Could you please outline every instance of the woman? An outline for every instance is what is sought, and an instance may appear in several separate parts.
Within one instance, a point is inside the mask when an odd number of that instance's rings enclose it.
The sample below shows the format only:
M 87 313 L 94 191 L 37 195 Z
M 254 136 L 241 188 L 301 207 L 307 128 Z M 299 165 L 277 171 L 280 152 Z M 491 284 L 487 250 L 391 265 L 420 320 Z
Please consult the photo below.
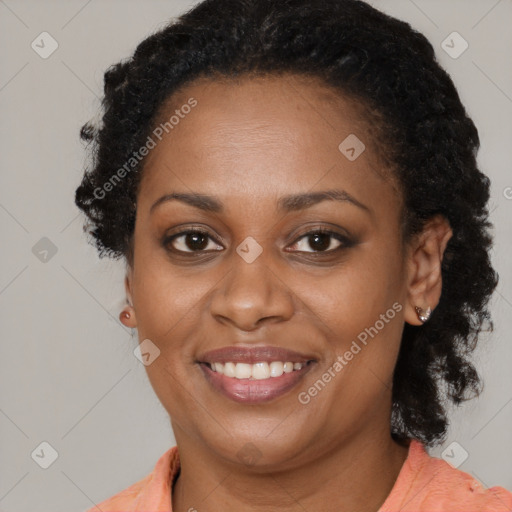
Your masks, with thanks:
M 409 26 L 357 0 L 206 0 L 141 43 L 130 59 L 106 71 L 103 124 L 83 126 L 82 137 L 94 143 L 94 160 L 76 193 L 76 202 L 89 218 L 89 232 L 101 255 L 125 260 L 127 305 L 119 317 L 124 325 L 137 329 L 141 356 L 153 388 L 169 414 L 177 445 L 163 454 L 150 475 L 97 506 L 103 511 L 333 510 L 368 511 L 504 511 L 512 509 L 512 493 L 500 487 L 485 489 L 470 475 L 426 454 L 426 448 L 442 441 L 447 431 L 446 405 L 479 394 L 479 377 L 468 356 L 489 316 L 487 305 L 498 278 L 489 261 L 490 238 L 488 216 L 489 181 L 475 165 L 479 138 L 447 73 L 437 64 L 431 44 Z

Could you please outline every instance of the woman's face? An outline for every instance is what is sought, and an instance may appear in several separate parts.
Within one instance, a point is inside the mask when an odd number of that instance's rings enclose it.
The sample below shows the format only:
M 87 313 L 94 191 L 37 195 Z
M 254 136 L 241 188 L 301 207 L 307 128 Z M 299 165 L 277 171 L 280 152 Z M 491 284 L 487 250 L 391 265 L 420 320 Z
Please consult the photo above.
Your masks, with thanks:
M 380 167 L 371 136 L 355 105 L 328 89 L 294 76 L 225 81 L 197 81 L 175 96 L 164 120 L 174 119 L 151 135 L 156 144 L 146 160 L 138 201 L 134 241 L 134 262 L 126 281 L 133 302 L 140 341 L 150 339 L 150 361 L 159 349 L 160 353 L 146 368 L 153 388 L 170 415 L 177 442 L 202 447 L 203 452 L 237 463 L 284 467 L 317 457 L 356 436 L 373 437 L 378 430 L 389 436 L 392 375 L 398 353 L 408 297 L 408 257 L 400 239 L 400 199 L 386 170 Z M 169 194 L 183 194 L 182 199 L 158 200 Z M 294 369 L 279 363 L 303 363 L 302 369 Z M 223 374 L 210 368 L 222 364 Z M 182 234 L 188 230 L 199 230 L 203 233 Z

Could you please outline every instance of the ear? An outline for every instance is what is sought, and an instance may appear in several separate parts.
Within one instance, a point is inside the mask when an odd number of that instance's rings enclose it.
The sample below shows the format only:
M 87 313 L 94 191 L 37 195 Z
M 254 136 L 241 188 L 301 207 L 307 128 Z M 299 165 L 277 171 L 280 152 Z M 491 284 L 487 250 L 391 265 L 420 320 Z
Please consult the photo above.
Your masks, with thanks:
M 442 281 L 441 265 L 446 246 L 453 233 L 448 220 L 443 216 L 439 214 L 427 221 L 422 232 L 415 236 L 408 249 L 408 278 L 407 285 L 408 299 L 406 305 L 404 317 L 405 321 L 412 325 L 422 325 L 415 309 L 416 306 L 426 310 L 429 306 L 433 311 L 441 299 Z
M 136 316 L 135 310 L 133 307 L 133 302 L 132 293 L 133 285 L 132 272 L 131 267 L 127 266 L 125 278 L 124 282 L 126 295 L 129 306 L 130 314 L 130 318 L 121 318 L 122 323 L 128 327 L 133 328 L 137 327 Z
M 127 300 L 130 305 L 133 305 L 132 292 L 132 273 L 131 268 L 127 267 L 126 273 L 124 281 L 125 289 Z

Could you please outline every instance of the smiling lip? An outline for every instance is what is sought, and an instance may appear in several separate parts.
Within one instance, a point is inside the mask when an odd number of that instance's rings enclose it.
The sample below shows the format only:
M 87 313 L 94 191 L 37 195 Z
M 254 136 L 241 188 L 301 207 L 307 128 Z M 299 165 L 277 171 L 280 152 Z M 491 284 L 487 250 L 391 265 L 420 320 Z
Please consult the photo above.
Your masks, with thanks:
M 266 346 L 255 347 L 231 346 L 207 352 L 199 358 L 198 362 L 207 382 L 217 391 L 233 401 L 248 404 L 264 403 L 283 395 L 295 387 L 311 369 L 316 361 L 312 358 L 300 353 L 276 347 Z M 275 361 L 303 363 L 303 367 L 299 370 L 295 370 L 289 373 L 284 373 L 278 377 L 271 377 L 259 380 L 255 379 L 239 379 L 221 374 L 212 370 L 211 363 L 224 363 L 228 362 L 252 364 L 263 362 L 271 363 Z
M 211 364 L 215 362 L 222 363 L 228 362 L 254 364 L 258 362 L 289 361 L 303 363 L 314 360 L 314 358 L 297 352 L 278 347 L 266 346 L 254 346 L 250 347 L 238 346 L 230 346 L 206 352 L 198 358 L 198 362 Z

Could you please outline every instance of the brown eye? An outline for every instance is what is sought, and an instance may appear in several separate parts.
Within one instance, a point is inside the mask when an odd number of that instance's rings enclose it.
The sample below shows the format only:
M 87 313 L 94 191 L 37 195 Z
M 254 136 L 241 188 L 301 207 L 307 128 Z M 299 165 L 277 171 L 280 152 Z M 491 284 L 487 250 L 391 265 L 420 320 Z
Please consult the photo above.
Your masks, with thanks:
M 214 241 L 206 231 L 198 230 L 189 230 L 167 237 L 164 241 L 164 245 L 167 249 L 171 245 L 174 251 L 179 252 L 186 252 L 190 253 L 197 252 L 203 252 L 207 250 L 215 250 L 215 247 L 221 247 L 214 243 L 212 247 L 209 241 Z
M 342 247 L 347 247 L 353 244 L 344 236 L 335 232 L 324 230 L 314 230 L 302 236 L 295 242 L 293 247 L 300 252 L 333 252 Z M 311 251 L 307 250 L 308 247 L 314 250 Z

